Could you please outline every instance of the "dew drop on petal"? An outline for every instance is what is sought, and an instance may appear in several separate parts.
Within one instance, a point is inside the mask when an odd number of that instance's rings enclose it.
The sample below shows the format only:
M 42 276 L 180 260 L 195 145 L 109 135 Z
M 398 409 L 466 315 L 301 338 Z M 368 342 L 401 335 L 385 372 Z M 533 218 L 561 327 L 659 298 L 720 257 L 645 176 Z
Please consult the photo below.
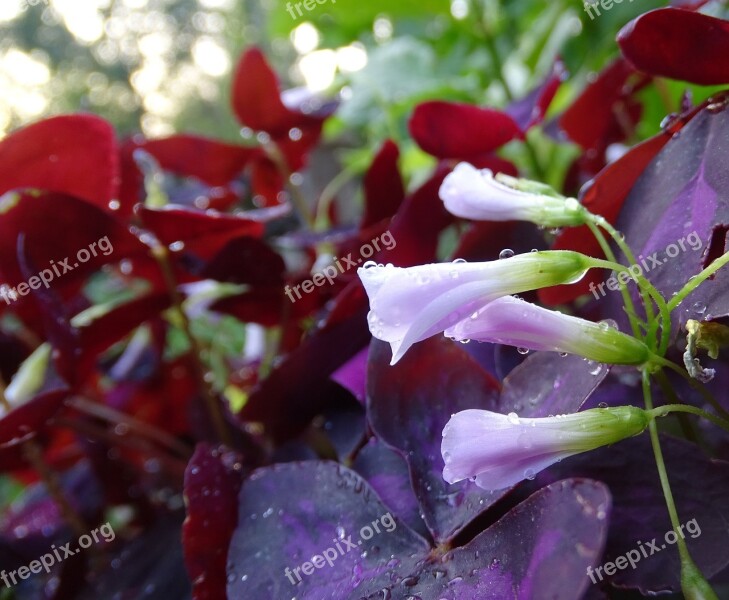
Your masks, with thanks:
M 451 262 L 453 262 L 453 264 L 460 264 L 468 262 L 465 259 L 461 258 L 457 258 Z
M 529 468 L 524 471 L 524 478 L 530 480 L 534 480 L 536 476 L 534 469 Z
M 513 412 L 509 412 L 507 416 L 507 420 L 511 423 L 517 425 L 521 422 L 517 414 Z
M 499 255 L 499 259 L 505 259 L 513 257 L 514 255 L 515 254 L 513 250 L 507 248 L 502 250 Z
M 378 264 L 374 261 L 366 261 L 362 266 L 362 268 L 367 269 L 373 268 L 378 266 Z
M 520 347 L 518 349 L 517 347 L 517 352 L 522 355 L 526 355 L 529 353 L 529 349 L 528 348 Z

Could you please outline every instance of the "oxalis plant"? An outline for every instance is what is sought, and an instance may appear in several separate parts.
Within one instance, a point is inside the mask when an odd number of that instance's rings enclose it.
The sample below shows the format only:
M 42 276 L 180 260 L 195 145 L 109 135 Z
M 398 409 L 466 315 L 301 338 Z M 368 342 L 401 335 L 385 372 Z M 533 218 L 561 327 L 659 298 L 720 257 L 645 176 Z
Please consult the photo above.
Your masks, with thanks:
M 605 253 L 607 261 L 571 251 L 546 251 L 515 255 L 507 250 L 498 261 L 475 263 L 461 261 L 404 268 L 371 263 L 358 271 L 370 299 L 369 327 L 373 336 L 392 345 L 392 365 L 398 362 L 412 345 L 441 332 L 450 339 L 467 343 L 473 340 L 515 346 L 523 353 L 534 350 L 574 354 L 597 363 L 633 366 L 640 376 L 644 408 L 628 405 L 597 408 L 542 418 L 521 418 L 513 412 L 506 415 L 486 410 L 468 409 L 452 415 L 442 432 L 443 478 L 450 484 L 469 479 L 489 492 L 512 486 L 565 458 L 648 432 L 680 559 L 681 587 L 687 599 L 713 599 L 717 596 L 693 560 L 684 539 L 660 443 L 656 420 L 671 414 L 689 413 L 729 432 L 729 413 L 694 380 L 710 381 L 714 374 L 702 368 L 690 341 L 684 368 L 665 357 L 672 337 L 671 316 L 694 292 L 729 261 L 729 252 L 716 259 L 667 300 L 643 274 L 623 235 L 603 217 L 592 213 L 574 198 L 565 198 L 541 183 L 498 175 L 461 162 L 445 180 L 439 193 L 450 213 L 463 218 L 496 221 L 522 220 L 553 228 L 587 225 Z M 624 309 L 632 334 L 620 332 L 613 321 L 594 322 L 541 307 L 513 295 L 533 290 L 580 281 L 590 269 L 607 269 L 617 274 L 621 282 L 631 281 L 639 290 L 640 306 L 636 306 L 627 285 L 620 283 Z M 654 407 L 651 389 L 652 380 L 669 387 L 665 371 L 674 371 L 700 392 L 716 413 L 683 402 Z M 723 328 L 705 333 L 704 346 L 717 345 L 726 334 Z M 692 320 L 690 340 L 702 330 L 699 323 Z M 625 262 L 620 262 L 609 241 L 618 248 Z

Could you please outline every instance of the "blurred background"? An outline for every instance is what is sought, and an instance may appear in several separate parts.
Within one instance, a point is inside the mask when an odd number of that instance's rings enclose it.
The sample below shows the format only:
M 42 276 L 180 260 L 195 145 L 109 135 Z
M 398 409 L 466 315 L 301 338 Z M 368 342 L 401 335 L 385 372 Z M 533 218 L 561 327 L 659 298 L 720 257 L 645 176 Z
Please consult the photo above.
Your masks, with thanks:
M 500 55 L 508 58 L 505 71 L 516 94 L 525 91 L 550 68 L 556 54 L 560 54 L 575 77 L 560 93 L 556 108 L 566 104 L 592 70 L 601 67 L 615 50 L 614 37 L 619 27 L 643 10 L 667 4 L 653 0 L 620 4 L 592 21 L 578 0 L 516 0 L 512 2 L 459 0 L 327 0 L 306 6 L 274 0 L 1 0 L 0 5 L 0 135 L 47 115 L 81 110 L 92 112 L 111 120 L 121 135 L 140 131 L 149 137 L 165 136 L 176 131 L 188 131 L 231 140 L 240 136 L 228 103 L 229 77 L 242 50 L 253 43 L 262 47 L 288 85 L 340 94 L 345 104 L 329 126 L 330 134 L 346 126 L 362 133 L 369 146 L 388 136 L 405 141 L 405 120 L 414 104 L 433 97 L 499 105 L 504 105 L 503 88 L 493 80 L 492 54 L 482 44 L 484 28 L 495 37 Z

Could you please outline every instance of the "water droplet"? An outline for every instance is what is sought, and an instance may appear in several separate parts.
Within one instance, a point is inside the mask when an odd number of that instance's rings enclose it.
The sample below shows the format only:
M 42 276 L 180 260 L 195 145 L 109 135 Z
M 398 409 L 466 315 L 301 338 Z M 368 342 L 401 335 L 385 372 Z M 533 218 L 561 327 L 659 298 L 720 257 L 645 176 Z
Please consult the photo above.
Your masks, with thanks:
M 499 259 L 507 259 L 513 257 L 516 253 L 512 250 L 507 248 L 502 250 L 499 255 Z
M 703 314 L 706 312 L 707 308 L 706 304 L 700 301 L 695 303 L 692 307 L 693 311 L 699 314 Z
M 534 480 L 536 476 L 536 474 L 534 470 L 529 468 L 524 471 L 524 478 L 528 480 Z
M 364 263 L 362 267 L 364 269 L 368 269 L 373 268 L 378 266 L 378 264 L 374 261 L 368 261 Z
M 604 402 L 600 402 L 598 405 L 598 408 L 604 409 L 608 408 L 608 404 Z
M 459 340 L 461 344 L 466 344 L 470 343 L 471 340 L 466 338 L 466 339 Z
M 289 130 L 288 135 L 289 139 L 293 141 L 299 141 L 302 137 L 302 133 L 301 129 L 297 128 L 293 128 Z
M 517 347 L 517 352 L 522 355 L 526 355 L 529 353 L 529 349 L 528 348 L 520 347 L 518 349 Z
M 507 416 L 507 420 L 512 424 L 516 425 L 520 424 L 520 420 L 519 416 L 515 413 L 514 412 L 510 412 Z
M 121 206 L 119 201 L 115 200 L 111 200 L 108 204 L 109 209 L 114 211 L 119 210 L 120 206 Z
M 590 369 L 589 373 L 594 376 L 595 376 L 599 375 L 602 371 L 603 367 L 603 365 L 599 363 L 597 363 Z
M 568 356 L 568 353 L 566 352 L 561 352 L 560 351 L 559 356 L 563 358 Z
M 465 259 L 461 258 L 457 258 L 452 261 L 454 265 L 455 264 L 460 264 L 468 262 Z

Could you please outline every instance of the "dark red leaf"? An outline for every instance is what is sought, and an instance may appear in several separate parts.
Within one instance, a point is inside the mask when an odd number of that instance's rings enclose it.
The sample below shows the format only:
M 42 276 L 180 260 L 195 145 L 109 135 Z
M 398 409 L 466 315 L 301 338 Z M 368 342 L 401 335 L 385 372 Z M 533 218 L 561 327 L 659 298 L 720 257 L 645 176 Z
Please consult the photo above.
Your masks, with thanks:
M 25 280 L 17 260 L 17 239 L 20 233 L 25 235 L 28 258 L 40 270 L 48 270 L 54 289 L 61 291 L 68 287 L 73 290 L 83 279 L 106 264 L 132 257 L 146 256 L 147 248 L 121 223 L 97 207 L 73 197 L 49 193 L 27 193 L 16 195 L 5 195 L 2 204 L 2 218 L 0 222 L 0 274 L 13 288 Z M 67 271 L 62 262 L 66 259 L 71 270 Z M 53 272 L 51 263 L 55 263 L 58 274 Z M 102 248 L 98 242 L 108 237 Z M 82 262 L 88 253 L 88 261 Z
M 667 77 L 702 85 L 717 85 L 729 83 L 729 22 L 689 10 L 674 8 L 661 8 L 641 15 L 629 23 L 619 32 L 617 40 L 624 56 L 635 68 L 650 75 Z
M 286 266 L 280 255 L 264 242 L 252 237 L 241 237 L 230 242 L 207 264 L 201 275 L 203 279 L 213 279 L 218 281 L 256 286 L 267 285 L 283 285 Z
M 230 240 L 244 236 L 261 237 L 264 231 L 264 222 L 253 218 L 224 214 L 213 211 L 197 211 L 171 206 L 161 209 L 154 209 L 139 205 L 137 212 L 143 223 L 163 244 L 168 246 L 177 242 L 184 242 L 186 252 L 192 252 L 201 258 L 210 258 L 222 249 Z M 250 214 L 255 218 L 255 213 Z
M 133 139 L 132 144 L 135 149 L 140 148 L 150 153 L 163 169 L 181 176 L 195 177 L 212 186 L 224 186 L 236 178 L 252 158 L 262 155 L 260 149 L 224 143 L 219 141 L 194 135 L 185 134 L 162 139 L 137 142 Z
M 419 105 L 415 110 L 409 122 L 410 133 L 423 150 L 439 158 L 465 159 L 493 152 L 511 140 L 522 137 L 522 132 L 512 117 L 499 110 L 443 101 L 430 101 Z
M 259 49 L 254 47 L 246 51 L 239 62 L 234 76 L 232 101 L 234 110 L 241 123 L 255 130 L 266 131 L 273 139 L 288 138 L 290 130 L 296 128 L 301 130 L 311 127 L 319 127 L 323 117 L 310 115 L 290 109 L 283 103 L 277 77 L 269 65 L 264 55 Z
M 193 586 L 193 600 L 217 600 L 225 597 L 227 582 L 226 574 L 228 547 L 238 522 L 238 495 L 244 476 L 240 457 L 225 448 L 215 449 L 206 444 L 198 445 L 185 473 L 185 493 L 187 509 L 187 518 L 183 526 L 183 541 L 185 561 Z
M 626 110 L 619 105 L 633 93 L 634 88 L 628 85 L 629 80 L 636 72 L 625 60 L 618 59 L 605 68 L 600 74 L 582 93 L 564 113 L 559 121 L 559 125 L 571 140 L 588 150 L 603 149 L 606 145 L 606 140 L 615 120 L 615 111 Z
M 399 150 L 395 142 L 387 140 L 379 150 L 364 178 L 365 213 L 360 228 L 365 229 L 395 214 L 404 200 L 405 196 L 405 188 L 398 168 Z
M 109 202 L 117 198 L 120 181 L 119 160 L 114 131 L 105 120 L 91 115 L 69 115 L 55 117 L 35 123 L 13 133 L 0 142 L 0 194 L 13 189 L 34 188 L 75 196 L 109 211 Z

